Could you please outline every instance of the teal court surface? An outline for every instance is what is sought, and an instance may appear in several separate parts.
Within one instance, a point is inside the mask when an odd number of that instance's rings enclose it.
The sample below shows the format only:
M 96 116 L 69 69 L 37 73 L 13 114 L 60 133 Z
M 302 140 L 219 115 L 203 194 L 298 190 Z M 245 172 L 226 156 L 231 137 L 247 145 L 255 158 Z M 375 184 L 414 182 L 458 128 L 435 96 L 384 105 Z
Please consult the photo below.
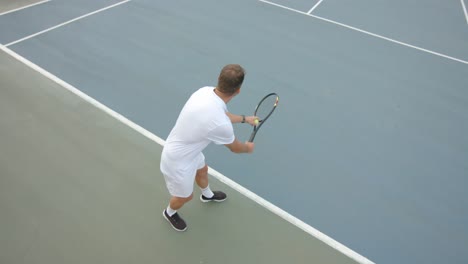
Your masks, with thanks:
M 410 1 L 264 0 L 216 1 L 92 0 L 0 1 L 0 263 L 403 263 L 466 263 L 468 259 L 468 196 L 465 190 L 468 185 L 468 19 L 464 1 Z M 211 185 L 228 193 L 229 199 L 223 204 L 204 204 L 195 199 L 180 211 L 190 227 L 185 233 L 176 233 L 161 215 L 169 197 L 159 167 L 162 146 L 184 102 L 192 92 L 205 85 L 215 85 L 220 68 L 228 63 L 240 63 L 248 72 L 241 92 L 228 106 L 232 113 L 251 114 L 260 98 L 271 91 L 280 94 L 279 108 L 257 136 L 255 153 L 248 155 L 234 155 L 222 146 L 210 146 L 205 153 L 210 170 Z M 240 124 L 234 126 L 239 139 L 247 139 L 251 128 Z

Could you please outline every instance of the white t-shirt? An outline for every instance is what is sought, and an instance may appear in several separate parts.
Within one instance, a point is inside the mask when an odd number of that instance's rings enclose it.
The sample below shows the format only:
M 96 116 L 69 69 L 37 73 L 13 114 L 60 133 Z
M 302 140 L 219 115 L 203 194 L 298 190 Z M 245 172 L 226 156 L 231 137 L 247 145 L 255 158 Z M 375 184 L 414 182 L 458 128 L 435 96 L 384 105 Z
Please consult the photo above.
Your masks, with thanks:
M 214 87 L 204 87 L 193 93 L 181 111 L 175 125 L 167 138 L 163 151 L 161 161 L 161 171 L 167 176 L 181 178 L 191 178 L 198 168 L 199 164 L 197 163 L 202 155 L 202 151 L 212 142 L 219 145 L 232 143 L 235 139 L 233 127 L 229 117 L 226 115 L 227 107 L 225 103 L 214 91 Z

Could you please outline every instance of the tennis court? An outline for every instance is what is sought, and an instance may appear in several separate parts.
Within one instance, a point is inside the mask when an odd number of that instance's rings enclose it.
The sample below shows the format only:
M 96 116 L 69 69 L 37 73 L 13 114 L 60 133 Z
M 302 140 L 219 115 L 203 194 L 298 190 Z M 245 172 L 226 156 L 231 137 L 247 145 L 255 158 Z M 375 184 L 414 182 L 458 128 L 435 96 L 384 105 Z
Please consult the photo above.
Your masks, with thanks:
M 1 176 L 0 263 L 100 263 L 104 262 L 179 263 L 272 263 L 466 263 L 468 242 L 468 198 L 466 194 L 468 163 L 468 67 L 468 24 L 464 1 L 284 1 L 242 1 L 53 0 L 40 2 L 25 1 L 14 6 L 8 1 L 0 1 L 1 82 L 0 99 L 1 149 L 0 160 Z M 227 106 L 232 113 L 250 114 L 261 97 L 275 91 L 281 96 L 278 108 L 256 137 L 256 149 L 253 155 L 234 155 L 222 147 L 212 146 L 205 152 L 214 186 L 226 190 L 230 198 L 225 204 L 207 205 L 192 201 L 182 212 L 189 224 L 189 230 L 183 234 L 174 233 L 161 214 L 168 197 L 159 168 L 161 145 L 171 129 L 184 102 L 193 91 L 205 85 L 214 85 L 220 68 L 227 63 L 239 63 L 248 71 L 241 95 Z M 250 127 L 236 125 L 236 135 L 247 140 Z

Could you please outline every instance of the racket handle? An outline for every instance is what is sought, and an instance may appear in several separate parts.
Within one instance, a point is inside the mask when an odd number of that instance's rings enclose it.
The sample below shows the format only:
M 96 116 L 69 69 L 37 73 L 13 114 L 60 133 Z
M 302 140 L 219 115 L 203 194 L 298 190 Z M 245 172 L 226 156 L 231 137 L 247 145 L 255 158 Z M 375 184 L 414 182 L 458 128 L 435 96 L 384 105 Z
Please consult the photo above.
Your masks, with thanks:
M 254 131 L 251 135 L 249 140 L 247 141 L 249 142 L 253 142 L 254 139 L 256 134 Z

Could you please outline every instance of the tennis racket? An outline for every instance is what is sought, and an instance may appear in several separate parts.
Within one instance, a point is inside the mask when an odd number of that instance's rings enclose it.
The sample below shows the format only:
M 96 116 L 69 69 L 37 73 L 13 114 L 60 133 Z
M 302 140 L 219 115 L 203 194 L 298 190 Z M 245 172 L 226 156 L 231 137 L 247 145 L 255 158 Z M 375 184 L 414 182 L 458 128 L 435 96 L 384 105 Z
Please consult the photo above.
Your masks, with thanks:
M 253 130 L 250 137 L 249 142 L 253 142 L 254 139 L 259 129 L 272 114 L 276 108 L 277 104 L 278 104 L 279 98 L 277 94 L 275 93 L 270 93 L 260 100 L 255 109 L 254 116 L 258 116 L 259 120 L 258 124 L 254 126 Z

